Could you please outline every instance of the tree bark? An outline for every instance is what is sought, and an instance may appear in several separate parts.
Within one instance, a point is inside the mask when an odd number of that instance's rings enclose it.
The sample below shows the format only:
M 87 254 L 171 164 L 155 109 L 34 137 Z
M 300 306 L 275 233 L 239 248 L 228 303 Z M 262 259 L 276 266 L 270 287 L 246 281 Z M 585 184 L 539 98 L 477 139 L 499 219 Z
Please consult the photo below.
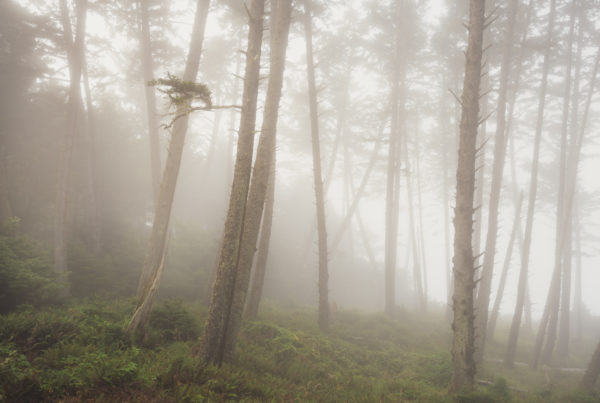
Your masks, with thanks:
M 209 312 L 205 327 L 201 355 L 207 362 L 220 365 L 225 359 L 229 358 L 226 343 L 230 311 L 233 300 L 236 278 L 236 274 L 250 179 L 254 141 L 262 38 L 263 32 L 264 0 L 253 0 L 248 11 L 249 15 L 249 28 L 244 87 L 242 99 L 242 112 L 238 137 L 237 152 L 231 192 L 216 277 L 213 286 Z
M 139 0 L 141 25 L 140 36 L 141 63 L 145 94 L 148 131 L 150 154 L 150 160 L 153 200 L 156 205 L 160 187 L 161 175 L 160 149 L 159 132 L 159 124 L 156 109 L 156 99 L 154 89 L 155 88 L 148 83 L 154 79 L 154 74 L 150 30 L 148 6 L 149 1 Z
M 565 214 L 564 200 L 568 197 L 565 193 L 566 185 L 567 165 L 568 127 L 571 87 L 572 51 L 574 35 L 575 17 L 575 2 L 571 2 L 571 10 L 567 57 L 567 67 L 565 72 L 563 106 L 561 128 L 560 163 L 559 168 L 559 187 L 557 198 L 555 261 L 554 272 L 550 289 L 552 290 L 548 297 L 548 301 L 550 312 L 546 335 L 547 333 L 546 343 L 543 354 L 543 359 L 544 363 L 550 363 L 556 342 L 559 316 L 559 310 L 561 302 L 561 291 L 563 288 L 561 282 L 563 275 L 564 264 L 563 259 L 565 255 L 564 250 L 559 250 L 559 248 L 564 248 L 568 244 L 558 245 L 562 233 L 565 237 L 570 231 L 570 220 L 563 222 L 563 217 Z M 540 325 L 537 341 L 541 342 L 544 336 L 544 332 Z
M 401 49 L 400 45 L 401 35 L 401 28 L 399 22 L 394 40 L 394 47 L 395 51 L 393 62 L 394 70 L 392 75 L 391 108 L 391 120 L 387 167 L 386 190 L 385 244 L 385 256 L 384 260 L 385 274 L 385 291 L 384 295 L 385 301 L 384 310 L 389 316 L 394 312 L 396 299 L 395 286 L 397 258 L 397 252 L 399 201 L 400 151 L 399 109 L 401 108 L 400 95 L 400 84 L 404 78 L 404 70 L 401 65 Z M 400 13 L 400 6 L 396 1 L 394 10 L 395 20 L 399 21 Z
M 319 308 L 318 322 L 319 326 L 322 331 L 327 331 L 329 327 L 328 277 L 328 264 L 327 240 L 324 199 L 319 138 L 318 111 L 316 88 L 314 72 L 314 67 L 312 43 L 312 0 L 304 0 L 304 23 L 306 39 L 307 74 L 308 82 L 312 145 L 315 194 L 316 200 L 319 256 L 318 270 Z
M 263 213 L 269 180 L 274 170 L 276 134 L 279 106 L 282 89 L 289 29 L 292 9 L 291 0 L 273 0 L 271 4 L 271 44 L 269 80 L 265 103 L 263 120 L 245 213 L 235 281 L 235 286 L 225 336 L 225 359 L 233 356 L 238 333 L 241 325 L 243 311 L 249 284 L 252 265 L 256 249 L 261 220 Z
M 509 241 L 499 284 L 490 318 L 487 325 L 487 337 L 492 339 L 494 334 L 500 307 L 504 294 L 504 292 L 507 276 L 511 261 L 513 248 L 517 234 L 520 229 L 519 223 L 521 218 L 520 215 L 523 196 L 521 192 L 515 211 L 515 216 Z
M 66 0 L 60 0 L 61 19 L 69 68 L 70 87 L 67 108 L 67 126 L 63 140 L 57 182 L 56 191 L 54 225 L 54 262 L 56 271 L 66 277 L 68 268 L 67 259 L 67 203 L 74 141 L 78 134 L 82 103 L 81 92 L 81 82 L 86 25 L 87 5 L 87 0 L 77 0 L 76 5 L 76 19 L 75 38 L 72 32 L 68 8 Z M 62 292 L 64 296 L 69 295 L 70 291 L 65 277 Z
M 509 74 L 511 67 L 513 44 L 514 30 L 518 5 L 518 0 L 511 0 L 509 4 L 507 27 L 504 40 L 503 55 L 500 74 L 494 153 L 494 161 L 492 171 L 492 179 L 488 213 L 488 225 L 483 264 L 477 300 L 475 331 L 476 349 L 475 355 L 477 364 L 483 361 L 491 286 L 492 282 L 497 238 L 499 205 L 501 193 L 506 151 L 506 112 Z
M 128 332 L 144 331 L 148 321 L 154 298 L 160 279 L 164 265 L 170 216 L 182 157 L 189 116 L 185 114 L 174 122 L 166 161 L 154 214 L 153 224 L 140 280 L 144 280 L 143 290 L 134 313 L 127 328 Z M 198 69 L 202 48 L 204 33 L 210 0 L 198 0 L 191 40 L 183 78 L 184 81 L 195 81 Z M 187 105 L 177 109 L 179 114 L 187 109 Z
M 474 350 L 474 328 L 473 293 L 475 285 L 474 278 L 474 260 L 472 247 L 473 211 L 477 133 L 478 128 L 483 34 L 485 22 L 485 2 L 480 0 L 470 0 L 468 32 L 468 46 L 466 56 L 465 74 L 463 92 L 461 99 L 462 111 L 460 126 L 460 138 L 458 156 L 455 217 L 454 221 L 455 231 L 453 264 L 454 282 L 453 307 L 454 315 L 452 327 L 453 331 L 452 351 L 453 363 L 452 389 L 456 392 L 473 389 L 475 371 Z
M 516 306 L 510 330 L 506 353 L 503 365 L 508 368 L 513 368 L 520 328 L 527 285 L 529 259 L 537 190 L 539 157 L 539 153 L 544 115 L 546 93 L 547 91 L 547 80 L 549 69 L 549 46 L 547 46 L 544 51 L 543 73 L 541 83 L 536 125 L 530 184 L 528 211 L 521 260 L 521 268 L 519 279 Z M 552 0 L 546 42 L 549 43 L 553 35 L 556 1 Z
M 272 168 L 270 173 L 262 221 L 258 251 L 256 259 L 254 272 L 244 316 L 248 319 L 255 319 L 258 313 L 259 305 L 261 300 L 266 270 L 271 235 L 273 214 L 276 171 L 276 153 L 273 153 L 273 160 L 271 166 Z

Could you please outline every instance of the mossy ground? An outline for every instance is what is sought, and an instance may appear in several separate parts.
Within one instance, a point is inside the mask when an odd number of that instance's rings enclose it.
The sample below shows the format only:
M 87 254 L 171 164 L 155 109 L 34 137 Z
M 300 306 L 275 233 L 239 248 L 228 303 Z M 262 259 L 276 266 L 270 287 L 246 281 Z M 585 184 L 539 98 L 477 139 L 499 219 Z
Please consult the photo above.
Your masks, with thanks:
M 559 402 L 599 401 L 600 396 L 582 393 L 576 389 L 581 374 L 557 374 L 517 367 L 514 371 L 505 371 L 495 362 L 487 363 L 478 377 L 492 381 L 490 386 L 481 385 L 469 395 L 452 395 L 448 391 L 452 368 L 449 350 L 451 333 L 442 312 L 421 315 L 399 312 L 392 318 L 383 315 L 341 311 L 335 314 L 330 332 L 326 335 L 318 331 L 315 311 L 308 308 L 279 308 L 265 303 L 259 320 L 245 323 L 239 339 L 235 361 L 219 368 L 205 364 L 196 357 L 206 312 L 204 307 L 169 300 L 156 305 L 146 337 L 142 340 L 134 340 L 123 331 L 134 306 L 132 300 L 106 301 L 97 300 L 67 306 L 37 310 L 25 307 L 17 312 L 0 316 L 0 401 L 82 401 L 101 402 L 124 401 L 144 402 L 247 401 L 353 401 L 496 402 L 508 401 Z

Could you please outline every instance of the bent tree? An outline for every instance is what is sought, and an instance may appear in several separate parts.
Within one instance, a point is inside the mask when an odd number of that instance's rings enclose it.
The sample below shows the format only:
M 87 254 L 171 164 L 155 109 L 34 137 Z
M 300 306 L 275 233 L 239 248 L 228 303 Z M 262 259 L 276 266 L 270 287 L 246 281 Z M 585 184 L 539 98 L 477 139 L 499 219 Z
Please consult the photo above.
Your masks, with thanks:
M 136 309 L 129 323 L 127 330 L 132 333 L 138 330 L 143 331 L 149 319 L 154 297 L 158 289 L 158 285 L 164 267 L 165 249 L 171 211 L 183 150 L 187 129 L 189 116 L 185 111 L 189 109 L 191 100 L 187 100 L 177 106 L 177 118 L 173 123 L 170 143 L 155 210 L 152 229 L 140 280 L 143 287 Z M 196 78 L 198 70 L 210 0 L 198 0 L 191 40 L 183 78 L 183 84 L 193 82 Z
M 479 124 L 479 110 L 483 33 L 486 21 L 485 14 L 485 2 L 478 0 L 470 0 L 468 31 L 468 45 L 466 57 L 464 85 L 461 100 L 462 107 L 458 156 L 455 217 L 454 222 L 455 230 L 453 268 L 454 278 L 453 310 L 454 314 L 452 327 L 453 331 L 452 352 L 453 366 L 452 387 L 454 391 L 473 390 L 475 370 L 474 351 L 474 326 L 473 293 L 475 287 L 474 274 L 474 259 L 472 247 L 473 216 L 474 212 L 473 206 L 474 196 L 477 129 Z

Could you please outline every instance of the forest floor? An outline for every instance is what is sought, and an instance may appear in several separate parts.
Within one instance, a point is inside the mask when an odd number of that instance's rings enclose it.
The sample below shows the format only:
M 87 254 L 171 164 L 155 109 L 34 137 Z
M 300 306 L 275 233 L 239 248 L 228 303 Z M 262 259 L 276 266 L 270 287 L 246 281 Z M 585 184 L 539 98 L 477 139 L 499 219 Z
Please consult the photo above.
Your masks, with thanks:
M 245 323 L 238 342 L 235 361 L 219 368 L 204 364 L 196 357 L 206 312 L 205 308 L 176 301 L 164 301 L 156 305 L 146 337 L 142 340 L 133 340 L 123 331 L 134 306 L 133 300 L 95 300 L 39 310 L 24 306 L 17 312 L 0 316 L 0 401 L 114 402 L 277 401 L 369 402 L 390 401 L 449 402 L 600 402 L 600 393 L 587 394 L 577 389 L 582 372 L 547 369 L 536 372 L 518 364 L 513 371 L 503 370 L 494 356 L 501 357 L 503 340 L 491 343 L 488 359 L 478 375 L 479 384 L 473 394 L 453 395 L 448 392 L 452 368 L 449 350 L 451 338 L 450 327 L 442 312 L 431 312 L 425 315 L 400 311 L 393 317 L 340 310 L 334 314 L 330 333 L 322 334 L 316 326 L 316 312 L 313 308 L 292 307 L 282 308 L 268 303 L 263 305 L 259 320 Z M 576 366 L 583 367 L 591 344 L 573 353 Z

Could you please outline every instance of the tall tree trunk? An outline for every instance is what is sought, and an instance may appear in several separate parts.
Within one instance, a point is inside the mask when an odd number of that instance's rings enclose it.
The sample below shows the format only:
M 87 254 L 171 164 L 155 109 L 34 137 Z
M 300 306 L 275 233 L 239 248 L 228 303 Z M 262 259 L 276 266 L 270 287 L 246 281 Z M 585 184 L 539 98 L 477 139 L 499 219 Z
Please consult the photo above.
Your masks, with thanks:
M 95 115 L 92 101 L 87 62 L 87 59 L 84 51 L 83 60 L 83 79 L 86 97 L 87 119 L 87 138 L 88 144 L 87 151 L 88 155 L 87 168 L 88 172 L 90 213 L 92 250 L 94 254 L 98 255 L 102 248 L 102 220 L 101 207 L 102 203 L 100 198 L 97 150 L 97 139 Z
M 589 365 L 583 377 L 582 382 L 582 386 L 586 389 L 591 391 L 594 386 L 600 373 L 600 342 L 593 355 Z
M 572 258 L 573 246 L 575 239 L 575 230 L 573 220 L 569 220 L 566 230 L 569 235 L 566 245 L 565 257 L 563 260 L 563 296 L 561 300 L 561 315 L 557 346 L 557 355 L 564 363 L 568 355 L 571 324 L 570 314 L 571 308 L 571 292 Z M 571 139 L 569 147 L 568 158 L 573 154 L 576 143 L 579 96 L 582 38 L 582 30 L 580 25 L 578 29 L 577 42 L 576 68 L 573 86 L 573 97 L 571 103 L 572 107 L 569 130 Z M 565 195 L 565 197 L 575 197 L 575 195 Z M 568 66 L 570 67 L 572 61 L 568 60 Z M 575 1 L 572 5 L 574 10 L 576 6 Z M 569 114 L 568 107 L 566 113 Z M 577 209 L 576 205 L 573 210 Z M 566 127 L 564 129 L 566 133 Z
M 571 2 L 571 11 L 568 46 L 567 67 L 565 73 L 563 107 L 561 130 L 560 159 L 559 170 L 559 187 L 557 197 L 556 228 L 555 238 L 554 269 L 546 303 L 545 311 L 548 310 L 548 315 L 544 314 L 539 326 L 532 363 L 532 367 L 537 367 L 538 358 L 541 351 L 545 336 L 547 335 L 545 348 L 543 354 L 543 362 L 548 363 L 551 359 L 555 345 L 560 303 L 563 250 L 562 251 L 561 239 L 567 230 L 568 222 L 562 223 L 565 212 L 564 202 L 566 198 L 567 150 L 568 124 L 571 88 L 572 50 L 574 33 L 575 11 L 574 2 Z
M 565 228 L 571 219 L 572 205 L 577 179 L 577 172 L 584 135 L 589 111 L 592 100 L 600 59 L 600 47 L 595 60 L 593 72 L 589 84 L 589 91 L 583 116 L 577 136 L 571 143 L 572 147 L 567 168 L 567 175 L 565 181 L 567 188 L 565 192 L 566 199 L 564 203 L 564 208 L 561 225 Z M 541 343 L 540 338 L 544 338 L 541 330 L 544 329 L 550 318 L 552 306 L 550 305 L 551 297 L 557 293 L 556 287 L 560 287 L 560 281 L 553 278 L 546 305 L 540 322 L 540 331 L 537 338 L 534 353 L 530 365 L 533 369 L 537 367 L 539 360 L 541 348 Z M 566 237 L 566 233 L 562 232 L 558 236 L 557 242 L 559 254 L 558 261 L 562 260 L 562 253 Z
M 575 276 L 574 299 L 575 329 L 575 340 L 580 341 L 582 340 L 583 326 L 582 320 L 583 312 L 582 289 L 582 280 L 581 237 L 581 228 L 579 204 L 576 198 L 575 202 L 574 215 L 575 213 L 574 222 L 574 230 L 576 254 L 575 259 L 576 259 Z
M 149 1 L 139 0 L 141 25 L 140 34 L 141 64 L 144 83 L 146 106 L 146 112 L 148 131 L 150 154 L 150 160 L 153 200 L 156 205 L 160 187 L 161 175 L 160 148 L 159 133 L 159 124 L 156 109 L 156 101 L 154 87 L 148 84 L 154 79 L 154 74 L 150 30 L 148 6 Z
M 153 224 L 147 249 L 141 276 L 145 281 L 136 309 L 128 325 L 127 332 L 144 331 L 149 319 L 154 298 L 164 266 L 170 216 L 183 152 L 188 123 L 189 115 L 185 114 L 174 122 L 166 161 L 154 214 Z M 195 81 L 198 69 L 202 48 L 206 23 L 210 0 L 198 0 L 191 40 L 186 64 L 183 76 L 184 81 Z M 185 105 L 178 108 L 178 115 L 185 112 L 189 105 Z
M 263 32 L 264 0 L 253 0 L 248 11 L 249 17 L 249 25 L 248 44 L 246 54 L 246 66 L 240 126 L 238 137 L 237 152 L 232 187 L 227 217 L 225 222 L 224 231 L 216 277 L 213 286 L 209 312 L 205 327 L 201 353 L 204 359 L 208 362 L 220 365 L 225 359 L 229 358 L 226 343 L 231 306 L 233 302 L 237 268 L 250 179 L 253 153 L 260 66 L 261 48 Z
M 512 229 L 506 253 L 502 272 L 492 311 L 487 326 L 487 335 L 491 340 L 494 334 L 500 307 L 503 297 L 508 271 L 510 267 L 514 242 L 515 244 L 516 235 L 520 229 L 519 223 L 521 218 L 520 215 L 523 196 L 522 191 L 515 211 L 515 215 Z
M 422 189 L 421 184 L 421 180 L 420 161 L 421 157 L 420 150 L 420 141 L 419 139 L 420 135 L 418 121 L 417 119 L 416 126 L 417 124 L 415 140 L 416 164 L 417 186 L 417 195 L 419 218 L 419 235 L 421 258 L 421 264 L 423 280 L 423 296 L 424 310 L 427 310 L 428 296 L 428 283 L 426 253 L 424 232 L 423 217 Z
M 510 330 L 507 348 L 504 363 L 504 367 L 513 368 L 520 328 L 527 285 L 529 259 L 537 190 L 539 154 L 544 115 L 547 86 L 547 80 L 549 69 L 549 46 L 547 46 L 544 51 L 543 71 L 540 91 L 536 125 L 530 184 L 528 211 L 521 260 L 521 269 L 519 277 L 516 306 Z M 555 12 L 556 0 L 552 0 L 546 42 L 549 43 L 553 35 Z
M 424 311 L 426 305 L 423 288 L 421 266 L 420 267 L 421 260 L 419 244 L 417 237 L 417 233 L 413 193 L 412 175 L 409 157 L 408 154 L 408 134 L 406 133 L 403 137 L 403 146 L 402 151 L 406 169 L 406 184 L 409 212 L 409 230 L 410 242 L 412 249 L 413 279 L 415 296 L 417 308 L 420 311 Z
M 505 131 L 508 85 L 513 45 L 514 30 L 518 5 L 518 0 L 511 0 L 509 6 L 506 33 L 504 40 L 503 57 L 501 66 L 496 125 L 494 156 L 494 161 L 492 171 L 492 179 L 488 215 L 488 225 L 484 259 L 479 290 L 477 296 L 476 321 L 475 325 L 476 333 L 476 360 L 478 364 L 483 361 L 490 296 L 496 250 L 499 205 L 501 192 L 506 151 L 506 135 Z
M 255 319 L 258 313 L 259 305 L 261 300 L 266 270 L 271 235 L 273 214 L 276 168 L 276 153 L 273 153 L 273 157 L 269 179 L 260 233 L 260 237 L 258 249 L 252 281 L 245 310 L 245 317 L 248 319 Z
M 264 114 L 260 137 L 255 160 L 244 218 L 241 242 L 235 277 L 235 286 L 225 336 L 225 350 L 224 357 L 227 359 L 233 356 L 238 333 L 241 325 L 243 311 L 249 284 L 252 265 L 254 258 L 267 191 L 270 176 L 274 169 L 276 134 L 279 106 L 283 84 L 283 79 L 292 7 L 291 0 L 276 0 L 271 2 L 271 44 L 269 80 L 264 109 Z
M 483 34 L 485 23 L 485 2 L 480 0 L 470 0 L 468 32 L 468 46 L 466 56 L 465 74 L 463 92 L 461 100 L 462 110 L 460 126 L 460 138 L 458 156 L 455 217 L 454 222 L 455 229 L 453 265 L 454 281 L 453 307 L 454 315 L 452 327 L 453 331 L 452 352 L 453 364 L 452 388 L 455 392 L 473 389 L 475 371 L 474 350 L 474 318 L 473 293 L 475 285 L 474 278 L 474 259 L 472 247 L 473 211 L 477 133 L 479 121 L 479 107 Z
M 319 311 L 318 325 L 322 331 L 327 331 L 329 326 L 328 278 L 328 267 L 327 238 L 325 216 L 325 209 L 321 168 L 321 162 L 319 138 L 318 111 L 316 88 L 314 72 L 314 67 L 312 43 L 312 0 L 304 0 L 304 23 L 306 39 L 307 74 L 308 82 L 313 158 L 314 181 L 316 201 L 317 216 L 319 260 L 318 266 Z
M 67 2 L 66 0 L 61 0 L 60 4 L 62 25 L 69 67 L 70 84 L 67 114 L 67 121 L 65 135 L 63 141 L 57 181 L 55 206 L 54 227 L 54 263 L 57 271 L 66 277 L 67 271 L 67 203 L 74 141 L 78 134 L 82 103 L 81 92 L 81 82 L 86 24 L 87 6 L 87 0 L 77 0 L 76 5 L 76 20 L 75 37 L 73 37 Z M 69 288 L 65 278 L 65 284 L 62 292 L 65 296 L 69 294 Z
M 392 314 L 394 310 L 396 297 L 395 289 L 397 256 L 399 201 L 400 148 L 399 111 L 400 107 L 400 84 L 403 79 L 404 73 L 401 63 L 401 48 L 400 44 L 401 36 L 401 28 L 398 22 L 393 46 L 395 50 L 393 62 L 394 70 L 392 76 L 391 107 L 391 120 L 387 170 L 385 232 L 385 256 L 384 260 L 385 274 L 385 291 L 384 295 L 385 301 L 384 309 L 387 314 Z M 394 8 L 395 21 L 399 21 L 401 10 L 397 1 Z

